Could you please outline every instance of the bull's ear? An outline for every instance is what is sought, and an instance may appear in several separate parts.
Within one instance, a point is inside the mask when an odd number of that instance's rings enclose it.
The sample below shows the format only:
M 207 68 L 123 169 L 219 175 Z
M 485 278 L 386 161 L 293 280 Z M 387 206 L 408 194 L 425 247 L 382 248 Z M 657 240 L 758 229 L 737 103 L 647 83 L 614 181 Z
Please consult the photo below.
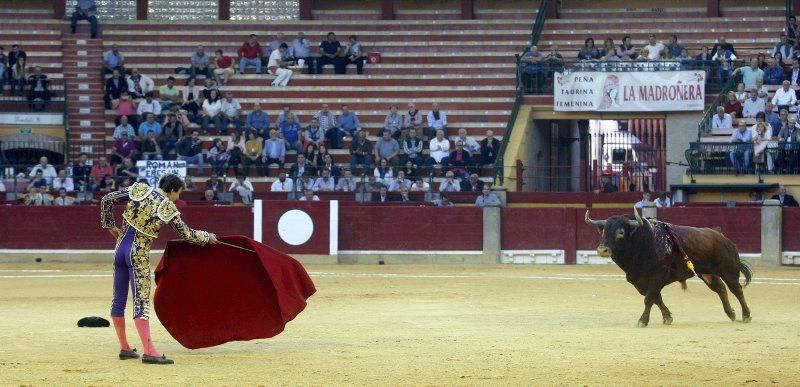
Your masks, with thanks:
M 600 236 L 603 237 L 604 231 L 604 225 L 600 225 L 596 227 L 598 231 Z

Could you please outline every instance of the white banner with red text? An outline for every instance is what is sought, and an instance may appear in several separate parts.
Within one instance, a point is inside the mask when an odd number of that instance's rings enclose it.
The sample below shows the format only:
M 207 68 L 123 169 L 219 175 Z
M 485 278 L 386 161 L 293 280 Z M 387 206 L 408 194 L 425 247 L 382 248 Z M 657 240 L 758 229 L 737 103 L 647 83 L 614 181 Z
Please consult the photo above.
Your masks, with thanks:
M 575 72 L 564 74 L 556 72 L 554 76 L 554 111 L 639 112 L 684 111 L 703 111 L 705 104 L 705 85 L 706 75 L 704 71 L 662 71 L 658 72 Z

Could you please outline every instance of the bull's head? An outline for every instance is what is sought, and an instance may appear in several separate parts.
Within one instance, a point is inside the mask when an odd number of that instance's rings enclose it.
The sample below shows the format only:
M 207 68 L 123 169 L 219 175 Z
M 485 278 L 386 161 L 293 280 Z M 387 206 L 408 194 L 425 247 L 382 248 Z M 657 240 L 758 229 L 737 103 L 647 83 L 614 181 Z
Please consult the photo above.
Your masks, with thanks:
M 585 214 L 585 221 L 588 225 L 596 227 L 602 238 L 600 245 L 597 248 L 598 255 L 605 258 L 612 258 L 614 251 L 618 251 L 618 246 L 622 246 L 626 238 L 634 235 L 645 222 L 641 217 L 634 206 L 634 219 L 622 216 L 615 216 L 605 220 L 591 220 L 588 209 Z

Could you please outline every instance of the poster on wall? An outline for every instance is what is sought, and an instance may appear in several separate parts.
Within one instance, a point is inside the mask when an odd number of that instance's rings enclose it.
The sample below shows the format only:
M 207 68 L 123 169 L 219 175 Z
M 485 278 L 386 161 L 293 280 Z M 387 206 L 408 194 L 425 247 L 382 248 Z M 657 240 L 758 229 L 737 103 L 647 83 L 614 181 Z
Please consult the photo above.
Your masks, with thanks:
M 564 74 L 556 72 L 554 76 L 554 111 L 638 112 L 695 111 L 702 111 L 705 106 L 705 85 L 706 75 L 704 71 L 658 71 L 654 72 L 575 72 Z
M 158 181 L 164 174 L 175 174 L 185 179 L 187 173 L 185 161 L 167 160 L 163 161 L 155 160 L 141 160 L 137 162 L 139 178 L 140 180 L 145 179 L 151 187 L 157 186 Z

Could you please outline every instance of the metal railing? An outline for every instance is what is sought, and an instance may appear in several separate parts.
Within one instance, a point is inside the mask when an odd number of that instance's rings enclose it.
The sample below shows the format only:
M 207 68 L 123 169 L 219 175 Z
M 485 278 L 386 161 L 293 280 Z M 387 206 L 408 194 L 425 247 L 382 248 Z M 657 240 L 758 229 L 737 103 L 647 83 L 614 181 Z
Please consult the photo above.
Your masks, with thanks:
M 735 90 L 737 86 L 742 80 L 741 74 L 737 74 L 729 77 L 722 87 L 719 90 L 719 92 L 713 103 L 710 104 L 704 112 L 703 116 L 698 126 L 698 131 L 697 140 L 699 141 L 701 137 L 708 136 L 712 134 L 712 118 L 716 111 L 716 107 L 723 105 L 726 101 L 728 92 Z
M 785 142 L 771 141 L 759 146 L 752 143 L 746 143 L 692 142 L 686 151 L 685 156 L 689 166 L 688 172 L 693 175 L 712 174 L 800 174 L 800 143 L 795 142 L 789 143 Z M 734 164 L 734 158 L 739 166 Z
M 584 71 L 601 72 L 645 72 L 668 71 L 682 71 L 701 70 L 706 72 L 706 93 L 715 92 L 724 88 L 729 83 L 731 76 L 727 75 L 727 70 L 723 70 L 715 63 L 708 61 L 699 61 L 693 60 L 687 61 L 665 60 L 643 61 L 584 61 L 549 59 L 544 59 L 537 62 L 530 62 L 521 57 L 517 61 L 517 72 L 521 83 L 517 85 L 522 88 L 525 94 L 544 95 L 553 95 L 553 79 L 556 72 L 567 74 Z M 731 64 L 730 71 L 744 65 L 744 61 L 735 61 Z
M 534 24 L 531 32 L 530 45 L 534 45 L 538 44 L 544 25 L 548 15 L 548 6 L 548 1 L 557 1 L 555 0 L 542 0 L 540 4 Z

